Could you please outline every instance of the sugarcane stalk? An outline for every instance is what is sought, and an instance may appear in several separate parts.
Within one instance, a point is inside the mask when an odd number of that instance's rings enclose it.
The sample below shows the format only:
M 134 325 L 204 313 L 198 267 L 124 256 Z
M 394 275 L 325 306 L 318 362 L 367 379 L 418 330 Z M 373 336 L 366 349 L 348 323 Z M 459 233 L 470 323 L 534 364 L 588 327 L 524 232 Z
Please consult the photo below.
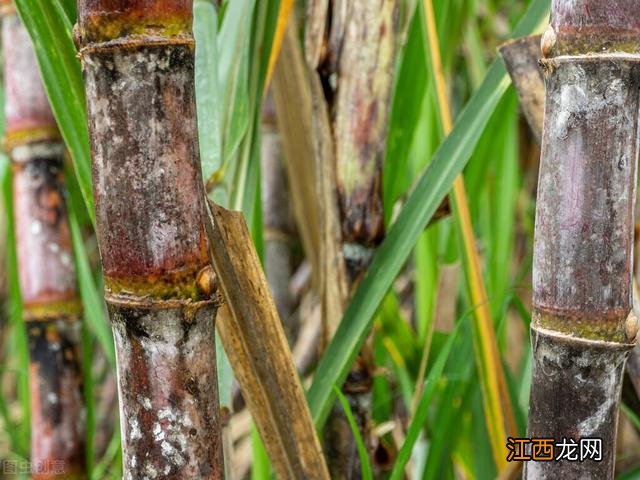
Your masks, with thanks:
M 633 213 L 636 183 L 639 93 L 640 12 L 635 1 L 553 0 L 551 24 L 541 39 L 546 90 L 546 99 L 536 217 L 533 272 L 533 309 L 531 332 L 534 361 L 528 429 L 528 436 L 554 439 L 596 437 L 603 441 L 602 461 L 526 462 L 525 474 L 526 479 L 587 478 L 613 478 L 618 408 L 625 360 L 635 341 L 638 321 L 632 311 L 632 277 Z
M 75 34 L 84 75 L 92 157 L 93 189 L 96 202 L 96 228 L 105 281 L 105 297 L 114 334 L 117 357 L 118 384 L 125 478 L 185 478 L 218 479 L 223 477 L 214 334 L 217 302 L 204 225 L 205 195 L 200 168 L 194 94 L 194 42 L 192 34 L 192 0 L 159 1 L 137 0 L 114 2 L 103 0 L 79 0 Z
M 12 162 L 13 195 L 19 284 L 23 302 L 23 314 L 29 341 L 29 385 L 31 404 L 31 451 L 32 479 L 62 478 L 69 479 L 86 479 L 85 450 L 85 433 L 80 354 L 81 305 L 78 297 L 72 247 L 65 200 L 66 192 L 63 173 L 64 147 L 45 93 L 31 41 L 11 2 L 2 2 L 2 40 L 5 63 L 6 115 L 6 133 L 4 147 Z
M 365 2 L 327 2 L 319 0 L 309 3 L 309 21 L 305 45 L 307 62 L 312 71 L 312 97 L 318 191 L 321 214 L 321 238 L 323 250 L 321 254 L 323 315 L 326 342 L 336 329 L 346 300 L 364 274 L 375 250 L 384 237 L 384 221 L 381 190 L 382 180 L 382 164 L 386 148 L 386 140 L 398 36 L 397 14 L 399 2 L 392 0 Z M 336 405 L 326 427 L 325 444 L 332 478 L 361 478 L 360 465 L 350 427 L 340 408 Z M 370 411 L 373 362 L 369 347 L 365 346 L 343 387 L 366 444 L 370 451 Z

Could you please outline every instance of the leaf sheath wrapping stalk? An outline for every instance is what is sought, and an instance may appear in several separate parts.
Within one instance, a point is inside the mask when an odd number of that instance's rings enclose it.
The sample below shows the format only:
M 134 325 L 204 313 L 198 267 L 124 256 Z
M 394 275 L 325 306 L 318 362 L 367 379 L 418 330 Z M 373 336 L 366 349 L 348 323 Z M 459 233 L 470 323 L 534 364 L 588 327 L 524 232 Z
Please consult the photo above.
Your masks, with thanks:
M 125 479 L 149 477 L 219 479 L 223 476 L 213 324 L 216 308 L 210 281 L 204 281 L 209 264 L 204 226 L 204 189 L 199 162 L 194 87 L 194 49 L 191 27 L 191 0 L 111 2 L 88 0 L 79 2 L 78 38 L 84 74 L 92 152 L 97 235 L 104 271 L 107 302 L 116 344 Z
M 10 3 L 4 2 L 2 27 L 6 98 L 5 109 L 7 124 L 4 146 L 12 161 L 13 198 L 19 282 L 29 343 L 29 380 L 31 407 L 31 462 L 41 468 L 33 471 L 33 479 L 50 478 L 52 469 L 59 468 L 71 479 L 85 478 L 85 432 L 79 351 L 81 310 L 76 289 L 76 279 L 65 198 L 66 194 L 62 167 L 64 150 L 43 86 L 31 40 Z

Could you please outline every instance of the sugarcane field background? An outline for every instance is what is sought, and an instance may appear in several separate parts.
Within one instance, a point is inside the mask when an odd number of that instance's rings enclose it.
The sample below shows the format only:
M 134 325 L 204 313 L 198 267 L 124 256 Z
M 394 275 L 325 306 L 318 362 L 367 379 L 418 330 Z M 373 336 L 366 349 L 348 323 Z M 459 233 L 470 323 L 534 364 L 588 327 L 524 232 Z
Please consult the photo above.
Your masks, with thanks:
M 636 347 L 638 292 L 636 189 L 640 100 L 640 4 L 630 0 L 1 0 L 0 186 L 0 478 L 23 479 L 530 479 L 640 479 L 640 347 Z

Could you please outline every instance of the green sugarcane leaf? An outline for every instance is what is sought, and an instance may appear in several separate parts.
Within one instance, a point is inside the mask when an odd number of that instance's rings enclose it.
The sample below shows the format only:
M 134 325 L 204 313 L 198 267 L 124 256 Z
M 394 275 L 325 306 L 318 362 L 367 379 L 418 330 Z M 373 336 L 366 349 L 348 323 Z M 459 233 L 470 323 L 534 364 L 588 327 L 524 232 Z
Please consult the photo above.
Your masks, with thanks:
M 640 479 L 640 466 L 636 466 L 625 472 L 621 474 L 617 477 L 616 476 L 617 480 L 636 480 Z
M 196 96 L 199 140 L 203 178 L 208 179 L 221 167 L 221 144 L 220 121 L 221 111 L 219 99 L 218 70 L 218 45 L 217 41 L 218 23 L 216 9 L 210 0 L 194 0 L 194 22 L 193 27 L 196 44 L 195 61 L 195 74 Z
M 5 170 L 2 176 L 3 203 L 6 210 L 7 224 L 7 268 L 9 311 L 9 317 L 12 340 L 6 353 L 16 358 L 16 383 L 17 397 L 22 413 L 19 430 L 14 436 L 12 448 L 18 455 L 26 457 L 29 451 L 30 437 L 30 394 L 28 378 L 29 366 L 29 354 L 27 333 L 23 319 L 22 299 L 19 284 L 14 218 L 13 211 L 12 178 L 11 170 L 7 160 L 3 154 L 1 160 Z
M 82 369 L 83 383 L 82 387 L 85 409 L 85 430 L 86 434 L 85 443 L 86 462 L 88 471 L 93 471 L 95 456 L 96 409 L 95 388 L 94 376 L 92 371 L 93 361 L 93 336 L 87 327 L 87 323 L 83 322 L 81 330 L 82 360 Z
M 492 114 L 510 83 L 504 67 L 500 60 L 495 60 L 489 69 L 483 83 L 460 114 L 452 132 L 440 146 L 426 171 L 420 178 L 385 239 L 377 251 L 367 272 L 351 301 L 335 334 L 318 367 L 314 381 L 308 393 L 310 408 L 317 427 L 323 424 L 334 400 L 333 384 L 342 384 L 371 327 L 374 314 L 412 250 L 423 230 L 450 189 L 455 178 L 464 168 Z M 535 0 L 514 32 L 514 37 L 532 33 L 547 15 L 550 0 Z
M 435 393 L 438 380 L 441 376 L 459 330 L 462 323 L 459 321 L 439 353 L 424 383 L 424 389 L 416 408 L 414 416 L 409 426 L 405 440 L 397 456 L 391 475 L 391 480 L 397 480 L 403 478 L 405 467 L 411 456 L 411 453 L 427 418 L 428 409 Z
M 77 0 L 53 0 L 54 2 L 59 4 L 62 8 L 70 23 L 73 24 L 76 22 L 77 14 Z
M 249 77 L 251 42 L 251 29 L 255 4 L 255 0 L 239 0 L 228 4 L 218 35 L 218 84 L 220 89 L 222 110 L 221 121 L 222 143 L 222 159 L 225 170 L 235 158 L 239 147 L 251 123 L 250 112 Z
M 423 100 L 430 79 L 428 75 L 425 47 L 422 32 L 424 23 L 417 11 L 412 16 L 409 28 L 407 43 L 402 54 L 398 69 L 394 90 L 387 140 L 387 147 L 384 164 L 383 179 L 383 198 L 385 217 L 385 223 L 389 223 L 395 202 L 409 185 L 409 154 L 415 133 L 419 125 L 419 119 L 422 112 Z M 411 95 L 406 94 L 407 85 L 411 86 Z M 421 2 L 415 8 L 420 8 Z
M 337 386 L 334 386 L 334 391 L 342 407 L 345 414 L 354 438 L 362 470 L 361 473 L 363 480 L 372 480 L 373 476 L 368 453 L 359 430 L 359 428 L 354 418 L 351 408 L 347 399 Z
M 47 94 L 61 133 L 73 160 L 74 171 L 90 216 L 94 218 L 91 176 L 91 167 L 88 129 L 85 108 L 84 88 L 80 67 L 72 37 L 72 24 L 67 12 L 59 0 L 48 1 L 32 0 L 16 0 L 16 6 L 22 20 L 31 37 Z

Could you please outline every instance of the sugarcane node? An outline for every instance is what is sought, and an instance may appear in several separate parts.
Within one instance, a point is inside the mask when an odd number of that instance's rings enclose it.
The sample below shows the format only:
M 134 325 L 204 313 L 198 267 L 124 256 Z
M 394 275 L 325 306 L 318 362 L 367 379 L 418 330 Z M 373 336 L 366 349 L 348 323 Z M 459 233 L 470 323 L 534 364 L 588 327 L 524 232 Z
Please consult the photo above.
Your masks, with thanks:
M 350 371 L 344 384 L 342 390 L 345 394 L 350 395 L 363 394 L 371 391 L 373 384 L 373 378 L 371 372 L 371 368 L 364 359 L 360 356 Z
M 587 312 L 564 312 L 547 307 L 534 306 L 532 312 L 532 326 L 561 336 L 565 335 L 569 337 L 586 341 L 594 341 L 609 342 L 627 345 L 631 343 L 629 335 L 628 314 L 626 309 L 615 309 L 608 312 L 591 313 Z
M 128 302 L 140 302 L 144 304 L 152 302 L 168 304 L 174 301 L 180 303 L 187 300 L 196 302 L 212 300 L 213 295 L 207 295 L 203 297 L 203 290 L 197 280 L 201 272 L 207 267 L 195 266 L 178 270 L 140 275 L 105 275 L 105 282 L 106 292 L 109 296 Z M 126 265 L 119 269 L 124 270 Z
M 82 303 L 76 296 L 74 291 L 67 292 L 68 299 L 55 300 L 50 298 L 42 297 L 38 299 L 33 299 L 29 302 L 24 304 L 23 309 L 23 315 L 25 322 L 40 321 L 54 319 L 60 319 L 69 322 L 73 322 L 81 318 L 82 312 Z
M 208 265 L 201 269 L 197 276 L 196 283 L 198 287 L 202 293 L 205 297 L 210 298 L 214 295 L 217 290 L 217 278 L 216 274 L 211 265 Z
M 588 0 L 571 1 L 567 0 L 557 0 L 552 3 L 550 20 L 557 36 L 557 44 L 554 51 L 554 55 L 577 55 L 589 52 L 617 52 L 636 53 L 640 51 L 640 18 L 637 13 L 638 9 L 637 0 L 617 0 L 612 2 Z
M 119 53 L 129 50 L 144 50 L 155 47 L 163 47 L 184 46 L 191 51 L 195 51 L 195 43 L 193 37 L 189 36 L 173 37 L 162 37 L 154 36 L 138 35 L 134 36 L 119 37 L 115 39 L 101 42 L 85 43 L 79 48 L 77 56 L 84 64 L 86 56 L 91 54 L 111 52 Z
M 34 125 L 28 128 L 22 128 L 8 129 L 2 141 L 2 147 L 11 157 L 11 161 L 16 162 L 22 161 L 16 157 L 13 151 L 19 147 L 24 146 L 33 146 L 36 144 L 46 144 L 46 142 L 50 142 L 49 146 L 53 149 L 60 150 L 57 154 L 62 157 L 64 148 L 61 142 L 61 136 L 57 127 L 55 124 L 51 125 L 43 124 L 41 125 Z M 57 144 L 60 148 L 56 149 Z

